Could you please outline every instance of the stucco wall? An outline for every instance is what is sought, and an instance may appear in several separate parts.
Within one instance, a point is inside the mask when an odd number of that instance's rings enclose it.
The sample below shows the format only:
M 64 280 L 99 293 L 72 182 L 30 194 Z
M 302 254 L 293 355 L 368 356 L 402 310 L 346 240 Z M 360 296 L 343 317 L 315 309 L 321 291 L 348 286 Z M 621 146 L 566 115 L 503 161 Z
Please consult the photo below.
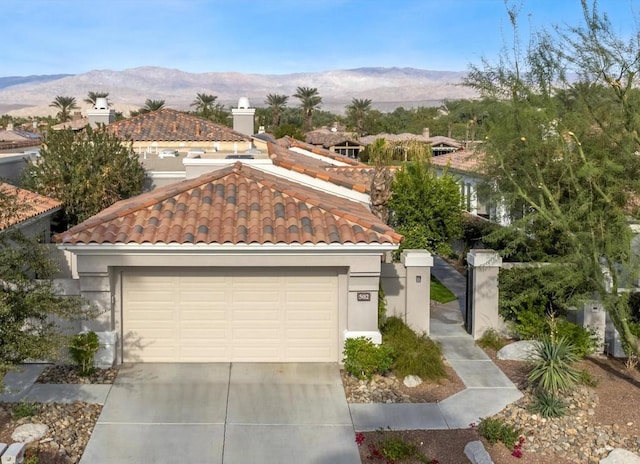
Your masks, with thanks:
M 123 251 L 114 254 L 106 253 L 101 249 L 83 251 L 77 254 L 77 270 L 80 281 L 80 295 L 95 305 L 101 315 L 97 319 L 84 324 L 84 328 L 99 331 L 113 330 L 122 334 L 122 271 L 134 269 L 164 269 L 179 272 L 181 267 L 226 268 L 231 271 L 235 268 L 256 268 L 265 274 L 276 273 L 280 270 L 298 268 L 302 273 L 306 269 L 317 271 L 337 272 L 339 289 L 338 302 L 339 337 L 341 346 L 349 332 L 368 332 L 379 333 L 377 327 L 377 296 L 381 266 L 380 253 L 364 253 L 299 251 L 295 253 L 284 251 L 240 253 L 236 252 L 218 253 L 193 248 L 190 252 L 168 248 L 163 251 L 146 249 L 142 246 L 130 252 Z

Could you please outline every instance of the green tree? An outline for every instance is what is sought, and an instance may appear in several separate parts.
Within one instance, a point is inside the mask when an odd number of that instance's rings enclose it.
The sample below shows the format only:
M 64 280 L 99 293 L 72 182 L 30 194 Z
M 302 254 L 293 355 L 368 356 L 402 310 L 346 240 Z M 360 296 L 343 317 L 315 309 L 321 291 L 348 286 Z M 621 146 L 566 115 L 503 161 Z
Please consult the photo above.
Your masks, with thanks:
M 275 94 L 268 94 L 265 101 L 271 114 L 271 130 L 273 131 L 280 125 L 280 121 L 282 113 L 286 107 L 287 102 L 289 97 L 287 95 Z
M 495 65 L 485 61 L 471 68 L 467 83 L 485 96 L 507 100 L 500 111 L 492 116 L 488 130 L 486 172 L 493 173 L 496 187 L 510 205 L 519 206 L 520 219 L 506 232 L 511 233 L 513 248 L 533 238 L 537 241 L 536 253 L 546 261 L 562 266 L 570 286 L 580 282 L 586 289 L 582 292 L 573 291 L 572 299 L 577 302 L 599 296 L 622 338 L 625 349 L 629 355 L 639 355 L 640 344 L 629 328 L 630 312 L 627 293 L 622 290 L 631 285 L 636 275 L 638 261 L 637 252 L 631 246 L 632 235 L 628 217 L 637 217 L 636 200 L 640 191 L 640 118 L 640 98 L 634 86 L 640 71 L 640 35 L 637 30 L 628 40 L 620 39 L 608 19 L 597 12 L 597 4 L 582 0 L 583 23 L 576 26 L 557 27 L 555 36 L 542 32 L 533 37 L 526 51 L 519 44 L 516 7 L 508 7 L 508 14 L 514 29 L 512 55 L 507 54 Z
M 293 125 L 289 124 L 282 124 L 275 130 L 274 135 L 277 138 L 281 138 L 287 136 L 294 138 L 301 141 L 304 141 L 304 133 L 301 132 L 299 128 Z
M 459 187 L 455 179 L 446 172 L 439 177 L 425 160 L 418 159 L 415 161 L 404 163 L 396 173 L 391 188 L 392 194 L 388 204 L 391 211 L 389 224 L 405 237 L 398 252 L 404 249 L 426 249 L 434 253 L 445 255 L 451 254 L 450 241 L 462 236 L 462 218 L 461 197 Z
M 84 102 L 89 104 L 94 107 L 98 98 L 108 98 L 109 96 L 109 92 L 100 91 L 96 92 L 92 91 L 89 91 L 85 100 L 84 98 Z
M 304 116 L 303 123 L 303 131 L 310 131 L 313 126 L 313 112 L 318 108 L 322 101 L 322 98 L 319 94 L 317 88 L 304 87 L 298 86 L 296 92 L 293 96 L 300 100 Z
M 88 128 L 85 133 L 75 133 L 71 130 L 51 131 L 47 132 L 38 160 L 28 165 L 23 175 L 23 182 L 25 187 L 58 200 L 64 204 L 64 214 L 67 225 L 72 226 L 83 221 L 119 200 L 133 196 L 142 192 L 144 177 L 144 170 L 132 149 L 131 144 L 104 130 L 92 130 Z
M 196 113 L 205 118 L 209 119 L 213 115 L 214 109 L 217 105 L 216 102 L 217 96 L 209 94 L 203 93 L 197 93 L 196 97 L 190 106 L 195 107 Z
M 56 108 L 59 110 L 56 116 L 60 122 L 65 122 L 71 119 L 71 111 L 78 108 L 75 97 L 63 96 L 56 96 L 55 98 L 49 106 Z
M 131 117 L 152 112 L 157 111 L 165 107 L 165 100 L 160 99 L 160 100 L 147 99 L 144 106 L 138 110 L 134 110 L 129 113 Z
M 93 310 L 84 308 L 83 301 L 76 297 L 62 297 L 57 295 L 51 279 L 56 268 L 50 259 L 48 250 L 45 246 L 13 229 L 6 229 L 0 232 L 0 303 L 0 392 L 2 388 L 2 378 L 4 372 L 28 359 L 57 359 L 67 340 L 55 320 L 83 319 L 93 315 Z M 5 220 L 29 207 L 18 202 L 16 195 L 5 189 L 0 194 L 0 219 Z
M 352 98 L 351 104 L 346 106 L 347 116 L 349 121 L 355 129 L 358 135 L 364 135 L 364 125 L 367 115 L 370 111 L 372 102 L 370 99 L 364 99 Z

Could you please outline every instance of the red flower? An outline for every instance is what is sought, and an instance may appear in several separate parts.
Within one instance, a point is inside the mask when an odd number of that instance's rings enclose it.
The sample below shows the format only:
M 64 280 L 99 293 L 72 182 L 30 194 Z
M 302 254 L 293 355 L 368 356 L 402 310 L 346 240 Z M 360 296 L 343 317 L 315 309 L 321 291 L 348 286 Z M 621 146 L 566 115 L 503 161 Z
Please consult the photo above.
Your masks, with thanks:
M 359 447 L 365 440 L 365 437 L 363 433 L 362 432 L 358 432 L 355 437 L 355 441 Z

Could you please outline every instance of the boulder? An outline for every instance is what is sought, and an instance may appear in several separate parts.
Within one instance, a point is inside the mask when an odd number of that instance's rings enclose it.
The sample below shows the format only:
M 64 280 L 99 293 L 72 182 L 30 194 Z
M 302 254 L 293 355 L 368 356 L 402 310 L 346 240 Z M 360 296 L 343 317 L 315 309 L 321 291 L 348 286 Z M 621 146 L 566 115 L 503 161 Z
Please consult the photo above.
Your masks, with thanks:
M 404 376 L 403 383 L 404 385 L 409 388 L 413 388 L 418 386 L 423 383 L 422 379 L 418 376 L 414 375 L 409 375 L 405 377 Z
M 533 355 L 536 349 L 537 342 L 530 340 L 521 340 L 516 342 L 506 345 L 497 352 L 498 359 L 505 360 L 525 361 L 530 359 Z
M 633 453 L 624 449 L 618 448 L 612 450 L 606 458 L 600 460 L 600 464 L 640 464 L 640 456 Z
M 44 424 L 29 423 L 17 427 L 14 431 L 11 436 L 12 440 L 23 443 L 30 443 L 41 439 L 47 434 L 48 430 L 48 426 Z
M 471 463 L 476 464 L 493 464 L 491 457 L 480 440 L 470 442 L 465 446 L 464 451 L 465 454 Z

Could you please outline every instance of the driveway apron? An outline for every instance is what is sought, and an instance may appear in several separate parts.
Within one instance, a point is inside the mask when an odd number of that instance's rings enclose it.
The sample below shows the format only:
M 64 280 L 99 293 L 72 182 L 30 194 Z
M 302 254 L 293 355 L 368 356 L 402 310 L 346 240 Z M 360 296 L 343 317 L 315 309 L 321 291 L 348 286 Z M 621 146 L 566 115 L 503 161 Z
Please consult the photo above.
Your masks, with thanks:
M 104 464 L 117 462 L 123 464 L 152 463 L 156 464 L 180 462 L 193 464 L 300 463 L 318 464 L 327 463 L 345 464 L 360 463 L 353 427 L 337 364 L 311 363 L 214 363 L 210 364 L 136 364 L 123 366 L 110 392 L 80 464 Z

